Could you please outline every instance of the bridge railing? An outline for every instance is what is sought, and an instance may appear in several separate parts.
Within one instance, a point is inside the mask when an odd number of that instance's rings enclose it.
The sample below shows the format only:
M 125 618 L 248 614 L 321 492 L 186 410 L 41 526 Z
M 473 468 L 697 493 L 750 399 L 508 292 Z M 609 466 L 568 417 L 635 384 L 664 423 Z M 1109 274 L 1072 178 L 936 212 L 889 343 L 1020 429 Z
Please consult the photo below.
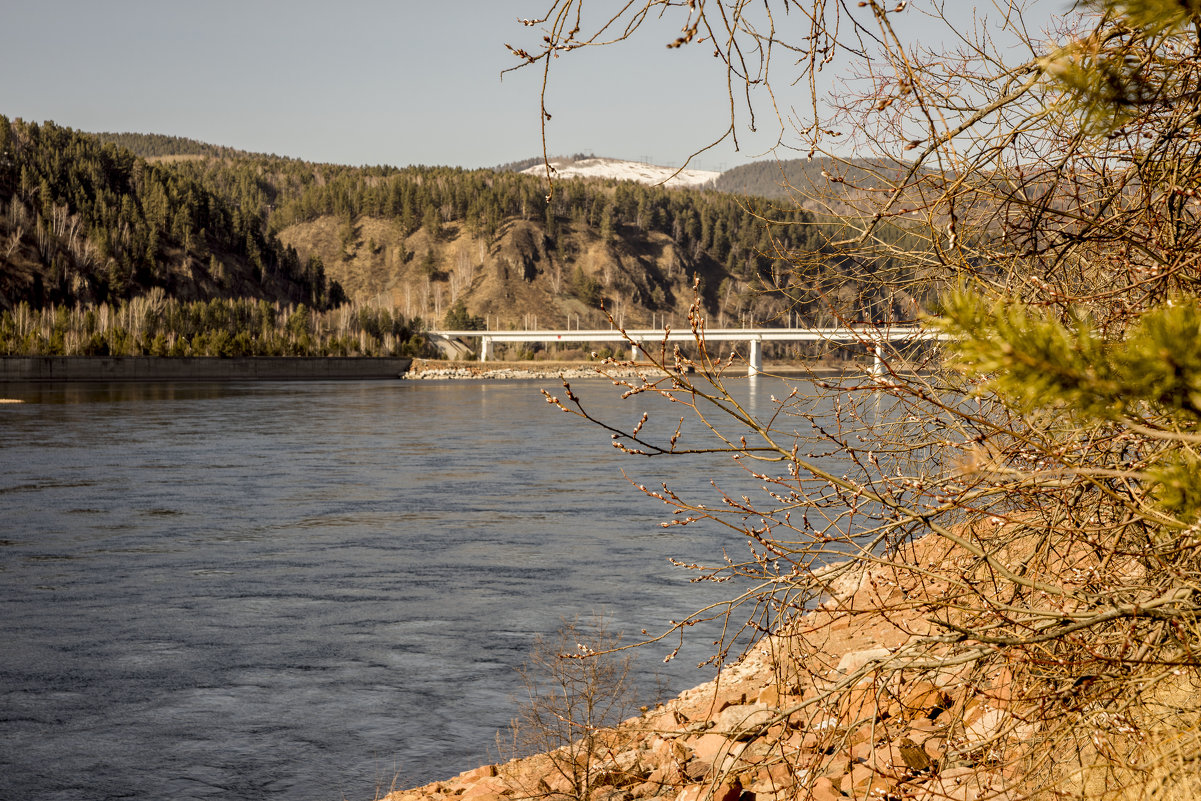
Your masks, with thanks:
M 854 327 L 755 329 L 703 329 L 704 341 L 735 341 L 748 343 L 748 376 L 762 372 L 762 342 L 819 341 L 862 344 L 873 348 L 873 374 L 883 373 L 883 348 L 886 343 L 907 342 L 941 339 L 942 335 L 914 326 L 865 326 Z M 498 342 L 509 343 L 622 342 L 631 346 L 631 360 L 636 360 L 640 349 L 645 354 L 647 343 L 696 341 L 691 329 L 652 329 L 624 329 L 517 330 L 511 331 L 487 330 L 430 330 L 429 335 L 451 339 L 475 337 L 480 339 L 479 360 L 486 363 L 491 357 L 493 345 Z

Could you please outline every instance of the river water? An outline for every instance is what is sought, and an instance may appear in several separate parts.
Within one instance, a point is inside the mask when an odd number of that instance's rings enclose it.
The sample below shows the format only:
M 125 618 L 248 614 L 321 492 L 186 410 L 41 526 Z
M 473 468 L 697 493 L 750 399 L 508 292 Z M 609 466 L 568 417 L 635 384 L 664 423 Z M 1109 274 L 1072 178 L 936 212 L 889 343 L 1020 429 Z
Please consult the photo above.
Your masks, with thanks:
M 647 484 L 664 477 L 700 489 L 727 464 L 696 459 L 662 462 L 617 454 L 605 433 L 553 409 L 537 391 L 555 382 L 396 382 L 280 384 L 0 385 L 0 395 L 25 401 L 0 408 L 0 799 L 371 799 L 380 787 L 420 784 L 495 759 L 494 733 L 511 719 L 520 685 L 514 672 L 537 633 L 553 633 L 561 617 L 604 610 L 615 628 L 634 632 L 688 612 L 730 588 L 689 582 L 690 573 L 669 565 L 665 558 L 714 559 L 726 543 L 717 529 L 660 528 L 665 507 L 632 489 L 620 470 Z M 643 407 L 620 402 L 606 380 L 574 383 L 591 405 L 632 425 Z M 696 668 L 703 641 L 666 667 L 662 678 L 675 691 L 712 677 Z M 781 388 L 742 388 L 752 406 Z M 646 685 L 661 658 L 640 660 Z

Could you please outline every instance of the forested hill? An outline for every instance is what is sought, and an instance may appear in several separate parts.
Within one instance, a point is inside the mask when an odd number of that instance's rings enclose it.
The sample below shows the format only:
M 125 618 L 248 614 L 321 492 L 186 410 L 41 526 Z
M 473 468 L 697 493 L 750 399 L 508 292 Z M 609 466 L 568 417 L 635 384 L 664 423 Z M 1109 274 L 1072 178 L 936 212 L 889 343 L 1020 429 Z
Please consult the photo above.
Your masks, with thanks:
M 149 160 L 160 158 L 185 156 L 202 157 L 247 157 L 255 154 L 224 146 L 210 144 L 189 138 L 158 134 L 101 132 L 92 134 L 103 143 L 111 143 Z
M 921 299 L 896 288 L 909 282 L 893 255 L 867 262 L 826 251 L 835 226 L 791 205 L 708 190 L 663 188 L 607 179 L 558 180 L 549 202 L 543 178 L 507 171 L 428 167 L 350 167 L 253 154 L 170 137 L 122 134 L 110 142 L 48 123 L 40 125 L 2 119 L 0 146 L 5 154 L 0 183 L 0 307 L 122 300 L 159 287 L 175 299 L 258 298 L 325 308 L 348 298 L 437 324 L 511 326 L 607 326 L 604 308 L 625 325 L 682 324 L 698 278 L 710 321 L 723 325 L 779 319 L 786 315 L 820 324 L 837 320 L 911 316 Z M 116 143 L 164 157 L 152 163 Z
M 887 187 L 901 176 L 906 168 L 904 163 L 873 162 L 859 159 L 839 160 L 826 157 L 817 157 L 812 159 L 764 160 L 735 167 L 721 174 L 715 182 L 715 189 L 722 192 L 755 196 L 797 204 L 814 212 L 828 214 L 855 214 L 855 207 L 870 197 L 869 205 L 874 205 L 882 188 Z
M 337 278 L 353 299 L 398 306 L 407 315 L 440 322 L 461 301 L 469 316 L 491 319 L 493 325 L 561 324 L 606 325 L 601 305 L 629 324 L 649 324 L 666 316 L 682 321 L 692 297 L 692 279 L 699 276 L 710 311 L 726 320 L 754 315 L 761 320 L 781 310 L 781 299 L 763 296 L 764 286 L 787 280 L 786 252 L 820 248 L 821 233 L 807 213 L 771 208 L 767 202 L 706 191 L 672 190 L 613 180 L 566 180 L 557 182 L 549 203 L 542 178 L 518 173 L 438 167 L 350 167 L 275 159 L 257 159 L 249 176 L 246 162 L 213 159 L 175 163 L 172 168 L 249 207 L 264 208 L 271 229 L 303 256 L 318 255 L 330 275 Z M 755 221 L 753 214 L 777 220 L 771 225 Z
M 327 283 L 318 263 L 302 263 L 296 251 L 268 233 L 256 208 L 244 208 L 187 174 L 143 160 L 124 148 L 52 123 L 35 124 L 0 116 L 0 308 L 10 308 L 21 300 L 36 306 L 54 303 L 117 301 L 139 295 L 159 286 L 168 296 L 186 300 L 236 296 L 324 307 L 341 300 L 341 289 Z

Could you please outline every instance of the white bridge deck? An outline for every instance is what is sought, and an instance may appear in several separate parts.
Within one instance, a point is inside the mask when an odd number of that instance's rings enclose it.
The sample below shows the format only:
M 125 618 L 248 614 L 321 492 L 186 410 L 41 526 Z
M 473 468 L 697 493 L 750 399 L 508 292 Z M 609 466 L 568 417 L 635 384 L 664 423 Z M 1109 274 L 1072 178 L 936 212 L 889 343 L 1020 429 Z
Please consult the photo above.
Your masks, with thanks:
M 733 341 L 749 343 L 748 374 L 754 375 L 762 371 L 762 342 L 825 341 L 840 343 L 857 343 L 872 348 L 874 355 L 873 373 L 882 372 L 883 347 L 885 343 L 899 343 L 941 339 L 942 335 L 913 326 L 865 326 L 858 327 L 805 328 L 703 329 L 702 334 L 705 342 Z M 575 342 L 580 343 L 623 342 L 631 346 L 631 359 L 636 360 L 640 351 L 649 353 L 648 346 L 655 343 L 696 341 L 690 328 L 676 329 L 654 329 L 532 330 L 501 331 L 497 330 L 430 330 L 428 335 L 449 340 L 472 337 L 480 339 L 479 360 L 485 363 L 492 355 L 492 345 L 497 342 L 530 343 L 536 342 L 551 343 Z

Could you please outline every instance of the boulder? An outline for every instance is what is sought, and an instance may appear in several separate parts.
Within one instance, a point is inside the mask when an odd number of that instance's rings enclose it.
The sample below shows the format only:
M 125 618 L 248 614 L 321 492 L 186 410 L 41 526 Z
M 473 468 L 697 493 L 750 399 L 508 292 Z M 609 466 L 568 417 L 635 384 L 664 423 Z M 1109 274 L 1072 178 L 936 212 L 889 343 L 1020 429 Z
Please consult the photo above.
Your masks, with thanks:
M 734 739 L 748 739 L 754 735 L 758 729 L 766 725 L 778 716 L 778 709 L 762 704 L 742 704 L 727 707 L 718 714 L 714 721 L 713 733 L 719 734 Z
M 891 656 L 891 651 L 887 648 L 877 647 L 869 649 L 849 652 L 842 655 L 837 666 L 837 670 L 840 674 L 847 675 L 859 670 L 870 662 L 884 660 Z
M 844 797 L 834 781 L 828 777 L 823 776 L 816 779 L 813 784 L 809 789 L 811 801 L 842 801 Z

